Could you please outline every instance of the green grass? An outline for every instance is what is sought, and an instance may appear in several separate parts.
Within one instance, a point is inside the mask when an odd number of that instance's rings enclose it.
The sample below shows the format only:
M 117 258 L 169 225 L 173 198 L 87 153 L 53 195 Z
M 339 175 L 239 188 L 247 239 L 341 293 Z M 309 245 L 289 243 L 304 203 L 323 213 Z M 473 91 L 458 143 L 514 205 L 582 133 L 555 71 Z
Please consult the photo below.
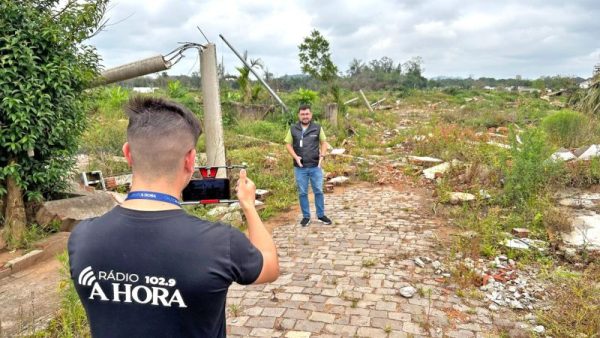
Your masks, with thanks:
M 588 145 L 595 140 L 595 133 L 598 129 L 589 117 L 583 114 L 569 110 L 561 110 L 545 117 L 541 124 L 551 142 L 558 147 L 576 147 Z

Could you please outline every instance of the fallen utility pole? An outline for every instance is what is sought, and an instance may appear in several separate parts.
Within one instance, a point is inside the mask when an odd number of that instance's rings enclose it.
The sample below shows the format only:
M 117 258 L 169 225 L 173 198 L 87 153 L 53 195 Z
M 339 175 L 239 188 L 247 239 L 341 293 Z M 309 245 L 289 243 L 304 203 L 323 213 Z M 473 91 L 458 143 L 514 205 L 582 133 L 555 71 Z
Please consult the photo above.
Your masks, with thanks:
M 358 97 L 356 97 L 354 98 L 349 100 L 343 103 L 345 105 L 347 105 L 351 103 L 356 101 L 357 99 L 358 101 Z
M 225 38 L 222 34 L 219 34 L 220 37 L 225 43 L 251 72 L 252 72 L 257 79 L 268 91 L 271 95 L 281 106 L 285 112 L 289 111 L 287 107 L 279 97 L 270 87 L 255 71 L 247 62 L 237 51 Z
M 359 91 L 363 99 L 365 104 L 368 108 L 371 113 L 373 113 L 374 112 L 370 104 L 363 91 L 362 90 L 361 88 Z
M 381 99 L 372 104 L 371 107 L 375 108 L 375 107 L 387 99 L 385 97 Z
M 172 65 L 170 61 L 165 60 L 162 54 L 145 59 L 136 61 L 130 63 L 106 70 L 107 71 L 102 72 L 100 77 L 92 83 L 91 87 L 101 86 L 142 76 L 169 69 Z

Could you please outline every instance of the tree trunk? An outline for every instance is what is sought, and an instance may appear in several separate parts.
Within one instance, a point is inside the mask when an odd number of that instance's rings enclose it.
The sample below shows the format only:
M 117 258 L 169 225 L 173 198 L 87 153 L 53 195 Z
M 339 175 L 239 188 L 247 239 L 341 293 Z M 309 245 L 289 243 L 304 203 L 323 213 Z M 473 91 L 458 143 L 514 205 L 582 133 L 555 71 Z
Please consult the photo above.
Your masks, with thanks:
M 4 233 L 4 237 L 9 248 L 18 246 L 22 241 L 26 228 L 26 215 L 24 205 L 22 189 L 18 186 L 14 177 L 9 176 L 6 181 L 7 185 L 6 207 L 4 217 L 5 222 Z

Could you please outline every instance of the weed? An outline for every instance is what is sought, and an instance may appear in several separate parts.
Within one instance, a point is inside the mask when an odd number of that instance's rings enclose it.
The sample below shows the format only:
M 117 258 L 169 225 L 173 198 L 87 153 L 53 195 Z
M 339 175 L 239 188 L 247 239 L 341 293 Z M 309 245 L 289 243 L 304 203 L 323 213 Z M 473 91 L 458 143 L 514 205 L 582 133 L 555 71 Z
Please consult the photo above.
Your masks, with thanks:
M 366 258 L 362 260 L 362 267 L 366 267 L 367 268 L 372 267 L 376 265 L 378 261 L 376 258 Z
M 459 287 L 457 293 L 458 295 L 459 290 L 463 297 L 466 295 L 464 290 L 470 287 L 477 286 L 481 285 L 481 277 L 474 271 L 465 265 L 461 263 L 453 268 L 451 272 L 452 279 Z
M 237 317 L 241 314 L 242 310 L 242 308 L 240 304 L 237 304 L 233 303 L 228 306 L 228 310 L 231 317 Z

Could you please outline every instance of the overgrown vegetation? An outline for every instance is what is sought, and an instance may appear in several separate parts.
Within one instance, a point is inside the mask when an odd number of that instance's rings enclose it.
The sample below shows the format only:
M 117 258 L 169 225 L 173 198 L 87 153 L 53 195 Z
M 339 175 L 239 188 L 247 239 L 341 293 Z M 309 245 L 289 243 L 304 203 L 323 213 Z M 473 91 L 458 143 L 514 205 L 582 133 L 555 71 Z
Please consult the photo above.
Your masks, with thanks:
M 84 44 L 85 40 L 94 35 L 101 25 L 107 2 L 106 0 L 90 0 L 86 1 L 72 1 L 59 6 L 58 1 L 0 1 L 0 127 L 0 197 L 6 195 L 7 205 L 2 215 L 5 225 L 3 235 L 9 247 L 21 247 L 28 220 L 25 211 L 25 202 L 38 202 L 51 193 L 65 188 L 69 171 L 73 163 L 73 155 L 77 149 L 78 139 L 85 127 L 85 115 L 88 108 L 87 96 L 83 91 L 96 77 L 99 58 L 94 47 Z

